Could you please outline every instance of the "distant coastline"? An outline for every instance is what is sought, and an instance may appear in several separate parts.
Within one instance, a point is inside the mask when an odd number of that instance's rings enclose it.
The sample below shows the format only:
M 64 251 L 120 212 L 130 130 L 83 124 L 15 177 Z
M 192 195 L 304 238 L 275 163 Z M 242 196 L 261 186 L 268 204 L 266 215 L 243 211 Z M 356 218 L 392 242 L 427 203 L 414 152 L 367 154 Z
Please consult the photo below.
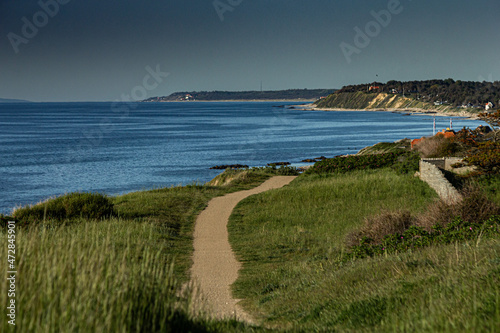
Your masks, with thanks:
M 199 92 L 195 91 L 191 92 L 177 92 L 167 96 L 153 97 L 144 100 L 141 102 L 189 102 L 193 101 L 212 102 L 240 102 L 287 101 L 315 101 L 321 98 L 329 95 L 336 91 L 336 89 L 290 89 L 288 90 L 264 91 L 203 91 Z
M 185 103 L 208 102 L 218 102 L 222 103 L 239 102 L 300 102 L 309 103 L 314 102 L 317 100 L 315 99 L 250 99 L 252 100 L 246 99 L 236 99 L 232 100 L 197 100 L 181 101 L 177 100 L 155 101 L 147 101 L 147 103 Z
M 31 101 L 15 99 L 8 99 L 0 98 L 0 103 L 31 103 Z

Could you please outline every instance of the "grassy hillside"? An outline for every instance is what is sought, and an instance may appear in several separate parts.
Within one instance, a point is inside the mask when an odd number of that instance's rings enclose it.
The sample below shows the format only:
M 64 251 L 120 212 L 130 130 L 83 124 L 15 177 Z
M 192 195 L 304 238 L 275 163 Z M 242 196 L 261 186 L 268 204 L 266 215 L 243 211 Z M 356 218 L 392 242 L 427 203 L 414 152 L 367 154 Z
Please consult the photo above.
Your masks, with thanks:
M 374 145 L 366 147 L 360 150 L 356 155 L 368 155 L 375 154 L 392 153 L 396 153 L 404 151 L 409 151 L 411 148 L 411 139 L 404 139 L 394 142 L 381 142 Z
M 414 109 L 431 110 L 443 112 L 452 111 L 457 111 L 457 109 L 448 105 L 439 105 L 437 106 L 432 103 L 420 101 L 413 98 L 405 97 L 400 95 L 384 93 L 368 93 L 359 91 L 357 92 L 338 92 L 330 95 L 316 102 L 316 106 L 320 108 L 358 109 L 372 109 L 376 110 L 391 109 Z
M 161 189 L 133 193 L 104 200 L 103 196 L 96 194 L 77 195 L 71 194 L 35 206 L 18 209 L 14 214 L 18 220 L 16 230 L 16 262 L 18 274 L 16 305 L 18 309 L 16 327 L 18 332 L 222 332 L 246 331 L 249 327 L 235 321 L 212 321 L 203 316 L 193 317 L 190 312 L 191 288 L 181 288 L 188 278 L 193 249 L 192 236 L 195 218 L 211 198 L 258 185 L 271 176 L 276 170 L 267 169 L 250 172 L 227 185 L 218 187 L 196 185 Z M 13 219 L 0 216 L 0 240 L 5 246 L 0 247 L 0 255 L 7 260 L 7 236 L 6 221 Z M 89 218 L 77 213 L 88 211 L 90 206 L 95 211 L 104 211 L 109 215 L 98 218 Z M 0 332 L 11 332 L 5 314 L 0 322 Z M 0 304 L 7 305 L 7 293 L 1 292 Z M 3 278 L 0 284 L 2 290 L 7 290 L 7 280 Z
M 234 288 L 237 297 L 245 298 L 243 305 L 263 323 L 258 327 L 231 320 L 218 321 L 201 314 L 193 316 L 191 288 L 185 285 L 191 263 L 193 226 L 197 215 L 213 197 L 256 186 L 272 175 L 292 172 L 291 168 L 264 168 L 244 171 L 228 171 L 216 179 L 222 186 L 196 185 L 139 192 L 111 198 L 94 195 L 70 195 L 16 211 L 19 220 L 16 232 L 16 262 L 18 274 L 17 330 L 25 332 L 204 332 L 319 331 L 445 331 L 499 331 L 500 324 L 500 240 L 479 235 L 448 245 L 434 245 L 418 250 L 353 259 L 345 237 L 362 226 L 368 216 L 403 207 L 414 214 L 424 211 L 437 196 L 426 184 L 408 174 L 395 173 L 399 168 L 350 171 L 346 173 L 319 173 L 302 175 L 287 187 L 250 197 L 239 204 L 229 222 L 230 240 L 244 266 Z M 482 185 L 491 193 L 496 194 L 498 178 L 482 180 Z M 6 244 L 5 217 L 1 217 L 0 239 Z M 98 218 L 76 213 L 91 211 L 104 213 Z M 0 331 L 9 332 L 5 316 L 0 322 Z M 0 303 L 6 305 L 7 293 L 0 293 Z M 7 246 L 2 246 L 0 255 L 7 258 Z M 5 291 L 8 283 L 4 278 L 0 285 Z M 376 149 L 401 148 L 385 146 Z
M 366 217 L 384 210 L 404 208 L 414 212 L 423 211 L 436 196 L 425 184 L 409 175 L 398 175 L 389 169 L 357 171 L 346 174 L 308 175 L 301 177 L 285 188 L 246 199 L 238 205 L 230 221 L 230 240 L 244 266 L 233 289 L 237 297 L 242 298 L 244 307 L 260 318 L 265 326 L 296 331 L 364 331 L 375 332 L 414 331 L 422 332 L 497 331 L 500 327 L 500 240 L 478 238 L 449 245 L 436 245 L 420 250 L 346 261 L 345 239 L 349 232 L 360 227 Z

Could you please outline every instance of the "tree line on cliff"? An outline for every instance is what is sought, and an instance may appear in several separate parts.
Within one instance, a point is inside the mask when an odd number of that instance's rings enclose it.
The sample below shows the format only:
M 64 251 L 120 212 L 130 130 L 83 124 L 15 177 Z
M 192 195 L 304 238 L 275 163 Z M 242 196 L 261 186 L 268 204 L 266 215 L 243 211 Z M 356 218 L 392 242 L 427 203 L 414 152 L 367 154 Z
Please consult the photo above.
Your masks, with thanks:
M 158 97 L 153 97 L 146 100 L 146 102 L 192 100 L 208 101 L 227 100 L 293 100 L 297 99 L 314 100 L 324 96 L 328 96 L 337 90 L 335 89 L 291 89 L 287 90 L 267 91 L 211 91 L 189 92 L 177 92 L 168 96 Z
M 335 92 L 339 94 L 345 93 L 360 92 L 399 94 L 419 100 L 423 102 L 448 104 L 456 107 L 463 106 L 484 106 L 489 102 L 500 106 L 500 81 L 490 82 L 480 82 L 455 80 L 451 79 L 442 80 L 434 79 L 436 80 L 416 81 L 409 81 L 405 82 L 392 80 L 385 83 L 377 82 L 355 85 L 348 85 Z

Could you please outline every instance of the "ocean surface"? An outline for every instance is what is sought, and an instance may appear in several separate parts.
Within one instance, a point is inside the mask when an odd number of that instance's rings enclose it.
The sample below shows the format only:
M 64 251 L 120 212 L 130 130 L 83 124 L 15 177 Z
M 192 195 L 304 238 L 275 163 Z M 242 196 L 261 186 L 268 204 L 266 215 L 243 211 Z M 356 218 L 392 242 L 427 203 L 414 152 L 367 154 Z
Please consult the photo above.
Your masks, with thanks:
M 387 112 L 334 112 L 306 111 L 276 107 L 295 103 L 271 102 L 205 102 L 182 103 L 140 103 L 136 104 L 96 103 L 38 103 L 0 104 L 0 213 L 7 214 L 16 206 L 36 203 L 49 197 L 75 191 L 95 191 L 112 195 L 153 188 L 208 181 L 222 171 L 208 169 L 219 164 L 245 164 L 251 166 L 263 166 L 268 163 L 286 161 L 298 166 L 302 159 L 353 153 L 364 147 L 379 142 L 433 135 L 433 116 L 408 116 Z M 453 127 L 458 129 L 464 126 L 477 127 L 482 122 L 459 118 L 453 118 Z M 438 130 L 449 126 L 450 118 L 435 117 Z

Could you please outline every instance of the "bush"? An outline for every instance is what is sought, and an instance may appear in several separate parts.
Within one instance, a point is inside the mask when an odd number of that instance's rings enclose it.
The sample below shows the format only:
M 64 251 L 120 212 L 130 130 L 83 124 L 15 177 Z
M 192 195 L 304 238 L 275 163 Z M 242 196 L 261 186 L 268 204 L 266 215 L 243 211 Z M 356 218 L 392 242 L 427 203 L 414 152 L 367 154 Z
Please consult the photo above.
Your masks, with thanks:
M 254 172 L 259 172 L 270 175 L 292 176 L 300 175 L 299 174 L 299 172 L 296 167 L 288 166 L 282 166 L 278 167 L 275 165 L 270 165 L 272 166 L 259 167 L 255 167 L 248 169 L 249 171 Z
M 411 151 L 413 152 L 408 152 L 399 156 L 396 163 L 391 166 L 393 170 L 400 174 L 412 174 L 419 170 L 419 164 L 421 157 L 417 152 Z
M 500 174 L 500 143 L 492 142 L 484 142 L 477 145 L 477 149 L 466 157 L 464 160 L 470 164 L 478 167 L 482 172 L 490 174 Z
M 448 244 L 473 240 L 483 237 L 500 236 L 500 215 L 496 215 L 478 223 L 469 222 L 457 217 L 444 228 L 438 225 L 434 226 L 430 232 L 426 231 L 423 227 L 411 226 L 402 233 L 387 234 L 379 244 L 375 244 L 369 238 L 362 238 L 360 245 L 351 246 L 351 251 L 346 257 L 346 259 L 359 258 L 387 253 L 404 252 L 411 250 L 429 246 L 435 244 Z
M 445 157 L 450 156 L 461 155 L 462 150 L 460 145 L 456 142 L 450 138 L 446 138 L 442 135 L 437 135 L 432 137 L 424 139 L 417 144 L 414 148 L 423 156 L 421 157 L 432 158 Z
M 7 227 L 7 225 L 9 221 L 13 221 L 16 220 L 12 217 L 3 215 L 4 214 L 0 214 L 0 227 Z
M 352 232 L 347 235 L 347 246 L 352 247 L 361 245 L 363 242 L 367 242 L 375 244 L 380 244 L 386 235 L 393 234 L 398 234 L 402 233 L 410 227 L 415 222 L 409 211 L 397 211 L 395 212 L 387 211 L 377 215 L 371 216 L 365 219 L 364 226 L 359 230 Z
M 453 222 L 457 217 L 465 221 L 473 223 L 479 223 L 489 218 L 494 215 L 500 215 L 500 207 L 488 199 L 485 193 L 478 188 L 468 184 L 462 191 L 462 195 L 463 199 L 453 204 L 448 204 L 442 201 L 439 201 L 430 205 L 429 206 L 425 213 L 424 213 L 418 217 L 417 225 L 424 228 L 425 230 L 430 231 L 434 226 L 438 225 L 444 227 Z
M 308 169 L 307 173 L 327 173 L 338 172 L 342 173 L 356 170 L 371 169 L 375 169 L 394 165 L 400 157 L 408 155 L 405 151 L 398 153 L 390 153 L 367 155 L 352 155 L 332 158 L 317 162 L 310 168 Z
M 453 204 L 448 204 L 442 201 L 431 204 L 424 214 L 413 218 L 410 213 L 405 211 L 393 212 L 387 212 L 367 218 L 364 225 L 360 230 L 350 233 L 346 238 L 346 243 L 351 251 L 346 258 L 362 258 L 385 253 L 402 252 L 435 244 L 449 244 L 453 242 L 469 240 L 482 236 L 500 235 L 500 207 L 487 199 L 485 194 L 476 187 L 468 186 L 462 191 L 463 199 Z
M 107 196 L 96 193 L 84 193 L 76 192 L 62 196 L 31 206 L 16 209 L 13 214 L 14 218 L 19 222 L 25 224 L 29 224 L 47 221 L 62 221 L 73 218 L 100 219 L 114 215 L 114 211 L 113 204 Z

